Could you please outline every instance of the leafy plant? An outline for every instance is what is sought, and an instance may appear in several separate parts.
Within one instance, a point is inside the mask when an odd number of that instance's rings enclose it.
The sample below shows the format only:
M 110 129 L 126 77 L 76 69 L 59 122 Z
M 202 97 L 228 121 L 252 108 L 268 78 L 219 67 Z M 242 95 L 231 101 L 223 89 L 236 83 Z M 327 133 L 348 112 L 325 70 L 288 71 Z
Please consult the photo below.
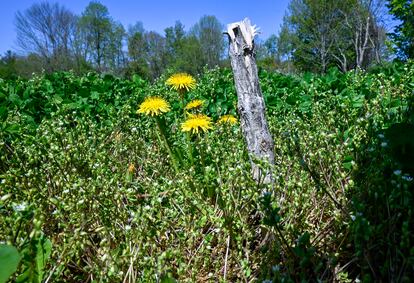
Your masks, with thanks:
M 20 256 L 16 248 L 12 246 L 6 245 L 0 245 L 0 267 L 1 265 L 0 274 L 0 282 L 2 283 L 7 282 L 7 281 L 10 277 L 17 269 L 20 260 Z
M 137 77 L 127 80 L 91 73 L 80 77 L 68 72 L 41 76 L 27 80 L 0 80 L 0 139 L 0 241 L 18 249 L 21 259 L 13 278 L 23 281 L 94 281 L 110 282 L 165 281 L 196 282 L 215 281 L 242 282 L 263 279 L 288 282 L 305 281 L 405 280 L 412 275 L 412 167 L 404 158 L 409 157 L 414 68 L 411 62 L 374 70 L 370 73 L 329 71 L 327 75 L 288 76 L 264 71 L 260 72 L 261 87 L 267 104 L 267 117 L 275 145 L 275 165 L 271 167 L 275 182 L 270 185 L 258 184 L 251 179 L 249 158 L 237 119 L 237 99 L 230 70 L 217 68 L 196 79 L 196 87 L 180 94 L 165 84 L 167 77 L 163 76 L 151 84 Z M 158 121 L 135 113 L 147 96 L 161 96 L 171 107 Z M 212 119 L 201 135 L 182 133 L 182 126 L 190 114 L 203 114 Z M 193 100 L 204 101 L 195 109 L 184 109 Z M 228 113 L 234 123 L 224 123 L 222 117 Z M 159 142 L 161 128 L 166 141 Z M 176 156 L 175 169 L 170 156 Z

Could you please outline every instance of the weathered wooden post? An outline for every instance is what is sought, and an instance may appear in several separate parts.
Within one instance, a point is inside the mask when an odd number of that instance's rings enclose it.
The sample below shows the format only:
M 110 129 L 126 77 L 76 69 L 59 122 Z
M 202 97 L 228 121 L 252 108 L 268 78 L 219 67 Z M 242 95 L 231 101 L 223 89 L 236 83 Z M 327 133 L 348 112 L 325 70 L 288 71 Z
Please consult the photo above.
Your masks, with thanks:
M 268 124 L 265 115 L 265 106 L 263 96 L 260 88 L 254 49 L 254 38 L 257 33 L 256 27 L 251 25 L 250 20 L 247 18 L 242 21 L 227 25 L 227 32 L 229 39 L 229 54 L 233 71 L 235 84 L 238 97 L 238 111 L 240 116 L 241 128 L 246 141 L 251 163 L 253 178 L 259 182 L 270 183 L 273 179 L 270 171 L 263 172 L 257 164 L 257 160 L 267 161 L 270 165 L 274 165 L 274 143 L 269 131 Z

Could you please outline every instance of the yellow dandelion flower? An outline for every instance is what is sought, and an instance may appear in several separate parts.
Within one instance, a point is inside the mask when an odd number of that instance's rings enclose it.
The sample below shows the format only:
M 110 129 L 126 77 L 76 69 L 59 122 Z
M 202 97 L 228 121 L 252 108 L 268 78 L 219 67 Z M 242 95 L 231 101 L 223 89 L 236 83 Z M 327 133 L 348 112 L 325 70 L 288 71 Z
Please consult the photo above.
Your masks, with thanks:
M 230 115 L 225 115 L 221 116 L 219 120 L 218 121 L 219 124 L 223 124 L 227 123 L 233 125 L 237 123 L 237 118 L 232 115 L 228 114 Z
M 205 133 L 208 129 L 212 129 L 212 123 L 211 118 L 203 114 L 199 114 L 195 115 L 190 115 L 188 119 L 183 123 L 181 125 L 181 130 L 184 132 L 188 132 L 197 133 L 201 130 Z
M 167 79 L 166 84 L 170 86 L 174 89 L 178 91 L 184 91 L 184 90 L 188 91 L 195 88 L 196 84 L 196 82 L 194 78 L 190 75 L 185 73 L 178 73 L 171 76 L 171 77 Z
M 188 103 L 185 107 L 186 111 L 187 110 L 193 109 L 201 107 L 204 103 L 204 101 L 202 100 L 197 99 L 195 100 L 194 100 Z
M 140 105 L 139 110 L 136 112 L 143 114 L 151 116 L 156 116 L 166 112 L 170 111 L 170 107 L 167 101 L 162 98 L 158 97 L 147 97 Z
M 129 173 L 133 173 L 135 169 L 135 165 L 132 163 L 130 163 L 128 167 L 128 171 Z

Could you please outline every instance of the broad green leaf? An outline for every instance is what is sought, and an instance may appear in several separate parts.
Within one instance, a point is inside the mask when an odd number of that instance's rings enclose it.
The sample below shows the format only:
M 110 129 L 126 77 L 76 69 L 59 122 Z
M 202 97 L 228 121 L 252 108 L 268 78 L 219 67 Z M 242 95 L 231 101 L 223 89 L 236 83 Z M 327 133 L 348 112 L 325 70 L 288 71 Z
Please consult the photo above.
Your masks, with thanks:
M 17 269 L 20 260 L 20 256 L 17 250 L 14 246 L 4 245 L 0 245 L 0 283 L 3 283 L 7 281 L 10 277 Z
M 44 268 L 51 253 L 51 251 L 52 245 L 50 240 L 44 237 L 42 237 L 38 242 L 36 248 L 37 248 L 36 261 L 37 273 L 39 277 L 39 278 L 40 283 L 43 277 L 44 269 Z
M 353 165 L 352 166 L 353 157 L 350 155 L 347 156 L 346 155 L 342 163 L 343 167 L 344 168 L 348 170 L 351 170 Z

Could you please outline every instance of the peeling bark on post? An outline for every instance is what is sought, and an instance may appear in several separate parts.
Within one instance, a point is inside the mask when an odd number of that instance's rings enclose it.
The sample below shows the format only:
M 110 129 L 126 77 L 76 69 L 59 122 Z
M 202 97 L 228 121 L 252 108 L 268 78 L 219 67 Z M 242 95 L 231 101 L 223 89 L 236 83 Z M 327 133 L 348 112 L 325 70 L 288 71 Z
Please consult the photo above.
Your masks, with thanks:
M 240 116 L 241 128 L 246 141 L 251 163 L 253 178 L 259 182 L 268 183 L 272 182 L 271 171 L 263 172 L 259 167 L 255 159 L 262 160 L 272 165 L 274 164 L 274 143 L 269 131 L 268 124 L 265 115 L 265 105 L 262 93 L 260 88 L 254 50 L 254 37 L 257 33 L 256 27 L 250 24 L 250 20 L 246 18 L 242 21 L 227 25 L 227 33 L 229 37 L 229 54 L 234 75 L 234 79 L 238 98 L 238 112 Z

